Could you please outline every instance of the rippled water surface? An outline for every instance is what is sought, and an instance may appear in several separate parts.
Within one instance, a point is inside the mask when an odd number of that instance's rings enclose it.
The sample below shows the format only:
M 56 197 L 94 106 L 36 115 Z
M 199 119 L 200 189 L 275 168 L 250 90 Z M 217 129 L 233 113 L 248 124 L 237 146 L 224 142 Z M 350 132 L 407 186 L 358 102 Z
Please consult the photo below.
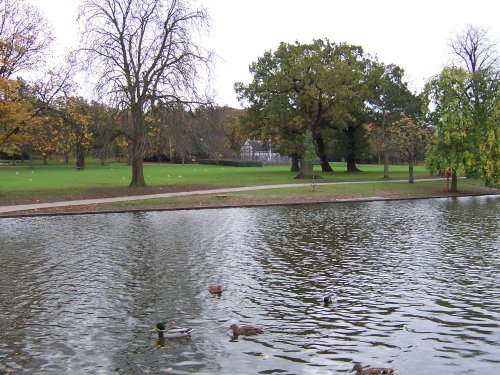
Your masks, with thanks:
M 400 374 L 500 374 L 500 197 L 490 197 L 257 208 L 0 219 L 0 370 L 22 374 L 156 374 L 160 373 L 239 374 L 323 374 L 350 373 L 353 361 L 361 361 L 364 365 L 397 367 Z M 187 325 L 195 328 L 190 341 L 167 341 L 162 347 L 150 330 L 158 320 L 166 320 L 171 325 Z M 231 323 L 262 325 L 266 333 L 255 337 L 234 339 L 225 331 Z M 205 287 L 215 282 L 228 288 L 220 298 L 210 295 Z M 326 308 L 317 297 L 335 291 L 339 300 Z

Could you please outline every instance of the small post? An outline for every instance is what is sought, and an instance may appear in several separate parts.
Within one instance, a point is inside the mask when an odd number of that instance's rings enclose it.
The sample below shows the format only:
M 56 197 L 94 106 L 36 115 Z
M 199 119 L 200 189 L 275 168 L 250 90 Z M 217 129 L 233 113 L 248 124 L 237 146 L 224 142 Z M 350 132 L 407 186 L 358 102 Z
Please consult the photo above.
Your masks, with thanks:
M 446 191 L 449 191 L 449 183 L 451 175 L 451 168 L 447 168 L 445 172 L 446 180 Z

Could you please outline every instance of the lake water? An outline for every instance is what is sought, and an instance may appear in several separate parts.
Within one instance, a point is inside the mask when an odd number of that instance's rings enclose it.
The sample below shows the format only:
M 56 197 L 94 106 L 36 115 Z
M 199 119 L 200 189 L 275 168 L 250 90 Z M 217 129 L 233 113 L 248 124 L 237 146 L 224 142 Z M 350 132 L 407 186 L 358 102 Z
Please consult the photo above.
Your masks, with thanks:
M 500 374 L 500 196 L 297 206 L 0 219 L 0 370 L 21 374 L 318 374 L 350 373 L 354 360 L 373 367 L 397 367 L 400 374 Z M 195 328 L 190 341 L 174 340 L 159 344 L 151 329 L 159 320 Z M 266 333 L 253 337 L 233 339 L 226 330 L 231 323 L 261 325 Z M 223 284 L 227 289 L 220 298 L 208 294 L 208 284 Z M 326 308 L 317 297 L 335 291 L 339 300 Z

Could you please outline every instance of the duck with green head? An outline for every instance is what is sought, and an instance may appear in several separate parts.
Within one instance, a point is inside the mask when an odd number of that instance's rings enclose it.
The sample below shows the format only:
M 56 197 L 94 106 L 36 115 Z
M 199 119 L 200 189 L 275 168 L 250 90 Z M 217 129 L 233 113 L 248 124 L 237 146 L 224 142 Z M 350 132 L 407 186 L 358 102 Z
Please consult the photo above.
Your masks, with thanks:
M 182 338 L 186 338 L 190 337 L 190 333 L 194 330 L 192 328 L 188 328 L 174 327 L 167 329 L 166 330 L 165 322 L 158 322 L 156 325 L 156 331 L 158 334 L 158 338 L 161 339 L 169 339 Z

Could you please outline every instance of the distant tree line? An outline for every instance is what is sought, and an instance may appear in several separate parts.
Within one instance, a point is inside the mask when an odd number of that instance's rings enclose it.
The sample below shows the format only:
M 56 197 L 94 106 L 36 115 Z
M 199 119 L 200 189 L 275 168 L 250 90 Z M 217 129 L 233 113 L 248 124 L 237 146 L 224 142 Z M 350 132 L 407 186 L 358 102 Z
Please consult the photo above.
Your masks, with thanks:
M 247 111 L 240 121 L 248 132 L 263 139 L 270 139 L 279 146 L 279 151 L 292 157 L 292 171 L 298 171 L 297 178 L 312 178 L 311 164 L 305 161 L 307 146 L 306 137 L 311 134 L 323 173 L 333 172 L 329 160 L 341 158 L 347 162 L 347 172 L 359 172 L 357 162 L 375 157 L 384 162 L 384 178 L 389 178 L 389 160 L 405 160 L 409 167 L 409 181 L 413 183 L 413 162 L 425 159 L 432 173 L 452 176 L 451 190 L 457 191 L 457 177 L 462 174 L 483 178 L 487 186 L 498 187 L 500 166 L 499 85 L 498 46 L 487 38 L 486 30 L 469 25 L 463 32 L 450 40 L 450 48 L 456 59 L 437 76 L 430 79 L 425 89 L 419 94 L 410 91 L 404 79 L 404 70 L 393 64 L 387 65 L 364 53 L 360 46 L 332 42 L 328 39 L 316 40 L 308 44 L 282 42 L 275 51 L 268 51 L 249 67 L 254 79 L 248 84 L 236 83 L 235 88 L 241 102 L 247 106 Z
M 65 63 L 53 68 L 41 64 L 48 55 L 53 37 L 45 20 L 37 9 L 24 0 L 3 0 L 0 9 L 0 153 L 8 157 L 42 157 L 46 162 L 52 157 L 62 158 L 67 162 L 75 159 L 77 168 L 84 169 L 86 156 L 98 157 L 102 164 L 108 159 L 140 163 L 144 160 L 188 161 L 194 158 L 217 158 L 234 156 L 243 141 L 236 131 L 236 122 L 241 110 L 215 106 L 208 100 L 197 95 L 193 82 L 197 77 L 196 62 L 208 63 L 209 57 L 189 39 L 189 28 L 205 22 L 206 14 L 203 9 L 191 11 L 183 1 L 87 1 L 82 6 L 82 21 L 84 32 L 79 54 L 71 54 Z M 96 88 L 102 100 L 90 101 L 76 94 L 78 89 L 74 78 L 81 63 L 96 68 L 90 73 L 97 77 Z M 27 70 L 40 72 L 41 78 L 27 81 L 14 75 Z M 121 30 L 116 30 L 114 26 L 121 16 Z M 142 186 L 140 178 L 132 184 Z M 160 20 L 165 28 L 157 26 Z M 107 12 L 111 6 L 115 11 Z M 135 17 L 142 12 L 143 17 Z

